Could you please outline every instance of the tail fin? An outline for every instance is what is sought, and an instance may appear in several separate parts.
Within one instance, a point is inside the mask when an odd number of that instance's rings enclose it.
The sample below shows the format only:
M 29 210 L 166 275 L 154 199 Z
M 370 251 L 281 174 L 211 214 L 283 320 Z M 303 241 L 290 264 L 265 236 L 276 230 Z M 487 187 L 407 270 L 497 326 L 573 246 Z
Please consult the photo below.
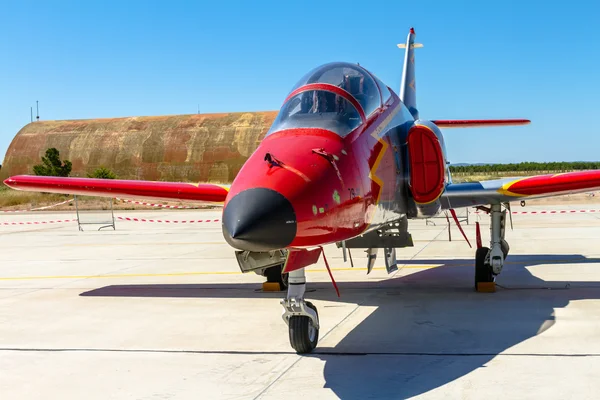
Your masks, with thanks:
M 409 110 L 415 119 L 419 119 L 419 115 L 416 102 L 416 88 L 415 73 L 414 50 L 416 48 L 424 47 L 422 44 L 414 43 L 415 36 L 415 32 L 413 28 L 411 28 L 407 38 L 406 44 L 398 44 L 398 48 L 406 48 L 400 92 L 399 94 L 402 101 Z

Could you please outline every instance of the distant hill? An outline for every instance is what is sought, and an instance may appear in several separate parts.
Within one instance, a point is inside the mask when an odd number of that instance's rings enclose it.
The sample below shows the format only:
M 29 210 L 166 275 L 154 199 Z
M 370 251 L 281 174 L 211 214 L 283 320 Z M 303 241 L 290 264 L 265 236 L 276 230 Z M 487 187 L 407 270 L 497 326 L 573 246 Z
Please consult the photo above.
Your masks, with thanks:
M 480 163 L 476 164 L 460 163 L 450 165 L 450 171 L 454 173 L 485 173 L 524 172 L 561 172 L 581 170 L 591 170 L 600 169 L 600 162 L 577 161 L 575 162 L 529 162 L 498 164 L 490 164 Z

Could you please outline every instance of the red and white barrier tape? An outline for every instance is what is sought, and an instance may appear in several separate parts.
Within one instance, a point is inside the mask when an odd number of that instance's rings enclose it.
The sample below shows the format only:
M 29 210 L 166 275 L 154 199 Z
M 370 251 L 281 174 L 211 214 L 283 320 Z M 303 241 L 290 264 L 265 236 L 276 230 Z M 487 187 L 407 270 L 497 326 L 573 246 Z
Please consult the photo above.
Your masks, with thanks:
M 593 209 L 589 210 L 553 210 L 531 211 L 512 211 L 512 214 L 562 214 L 583 213 L 596 213 L 596 212 L 600 213 L 600 210 L 596 210 Z
M 198 207 L 188 206 L 176 206 L 168 205 L 153 203 L 149 203 L 130 200 L 124 199 L 116 198 L 117 200 L 129 203 L 147 206 L 163 208 L 174 209 L 195 209 Z
M 62 202 L 47 206 L 41 207 L 25 210 L 3 210 L 0 212 L 7 213 L 14 213 L 23 212 L 36 211 L 48 209 L 74 201 L 74 199 L 70 199 Z
M 600 213 L 600 209 L 591 209 L 589 210 L 552 210 L 530 211 L 514 211 L 510 212 L 514 215 L 535 214 L 563 214 L 586 213 Z M 475 211 L 474 214 L 485 214 L 485 212 Z
M 220 219 L 189 220 L 172 220 L 150 219 L 139 218 L 123 217 L 117 216 L 116 218 L 123 221 L 138 222 L 163 223 L 181 224 L 204 223 L 210 223 L 219 222 Z M 73 222 L 77 222 L 77 219 L 66 219 L 62 220 L 38 221 L 3 222 L 0 222 L 0 225 L 38 225 L 60 223 Z
M 78 220 L 76 219 L 64 219 L 66 220 L 62 220 L 40 221 L 35 221 L 13 222 L 4 222 L 0 223 L 0 225 L 36 225 L 51 224 L 58 223 L 75 222 Z
M 216 219 L 194 220 L 171 220 L 149 219 L 139 218 L 121 217 L 120 216 L 116 218 L 123 221 L 140 222 L 163 223 L 178 223 L 182 224 L 189 223 L 206 223 L 219 222 L 221 219 Z

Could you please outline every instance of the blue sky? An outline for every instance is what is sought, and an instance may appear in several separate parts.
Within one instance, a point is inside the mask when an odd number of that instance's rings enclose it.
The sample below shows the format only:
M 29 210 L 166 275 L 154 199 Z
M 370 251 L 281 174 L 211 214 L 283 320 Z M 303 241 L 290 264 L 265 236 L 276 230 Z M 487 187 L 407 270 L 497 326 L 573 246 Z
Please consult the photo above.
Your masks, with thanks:
M 45 1 L 7 0 L 0 3 L 0 155 L 2 159 L 14 135 L 30 120 L 29 109 L 39 99 L 41 119 L 70 119 L 195 113 L 199 104 L 201 112 L 277 110 L 290 88 L 305 72 L 322 63 L 333 61 L 360 62 L 397 92 L 399 85 L 403 52 L 395 44 L 404 42 L 409 28 L 414 25 L 418 41 L 425 44 L 416 55 L 418 103 L 422 119 L 531 118 L 530 126 L 495 129 L 456 129 L 444 131 L 450 162 L 495 162 L 600 160 L 600 131 L 595 122 L 600 107 L 598 66 L 600 59 L 600 6 L 592 1 L 549 2 L 535 1 L 362 1 L 192 1 Z

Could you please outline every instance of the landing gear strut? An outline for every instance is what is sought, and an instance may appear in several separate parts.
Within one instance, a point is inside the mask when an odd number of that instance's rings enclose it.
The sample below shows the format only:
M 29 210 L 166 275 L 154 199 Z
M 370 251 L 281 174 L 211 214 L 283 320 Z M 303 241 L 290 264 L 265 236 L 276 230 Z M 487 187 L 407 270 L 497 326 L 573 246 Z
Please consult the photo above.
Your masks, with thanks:
M 505 239 L 505 231 L 506 209 L 503 212 L 501 204 L 495 204 L 490 207 L 490 214 L 491 222 L 490 231 L 491 235 L 490 248 L 484 247 L 477 249 L 475 259 L 475 291 L 493 291 L 495 278 L 501 271 L 503 267 L 505 259 L 509 251 L 509 246 Z
M 317 309 L 312 303 L 305 301 L 304 296 L 306 285 L 305 271 L 303 268 L 290 272 L 288 280 L 288 290 L 286 298 L 281 301 L 284 310 L 282 316 L 289 329 L 290 344 L 298 354 L 303 354 L 311 352 L 317 345 L 319 334 L 319 319 Z

